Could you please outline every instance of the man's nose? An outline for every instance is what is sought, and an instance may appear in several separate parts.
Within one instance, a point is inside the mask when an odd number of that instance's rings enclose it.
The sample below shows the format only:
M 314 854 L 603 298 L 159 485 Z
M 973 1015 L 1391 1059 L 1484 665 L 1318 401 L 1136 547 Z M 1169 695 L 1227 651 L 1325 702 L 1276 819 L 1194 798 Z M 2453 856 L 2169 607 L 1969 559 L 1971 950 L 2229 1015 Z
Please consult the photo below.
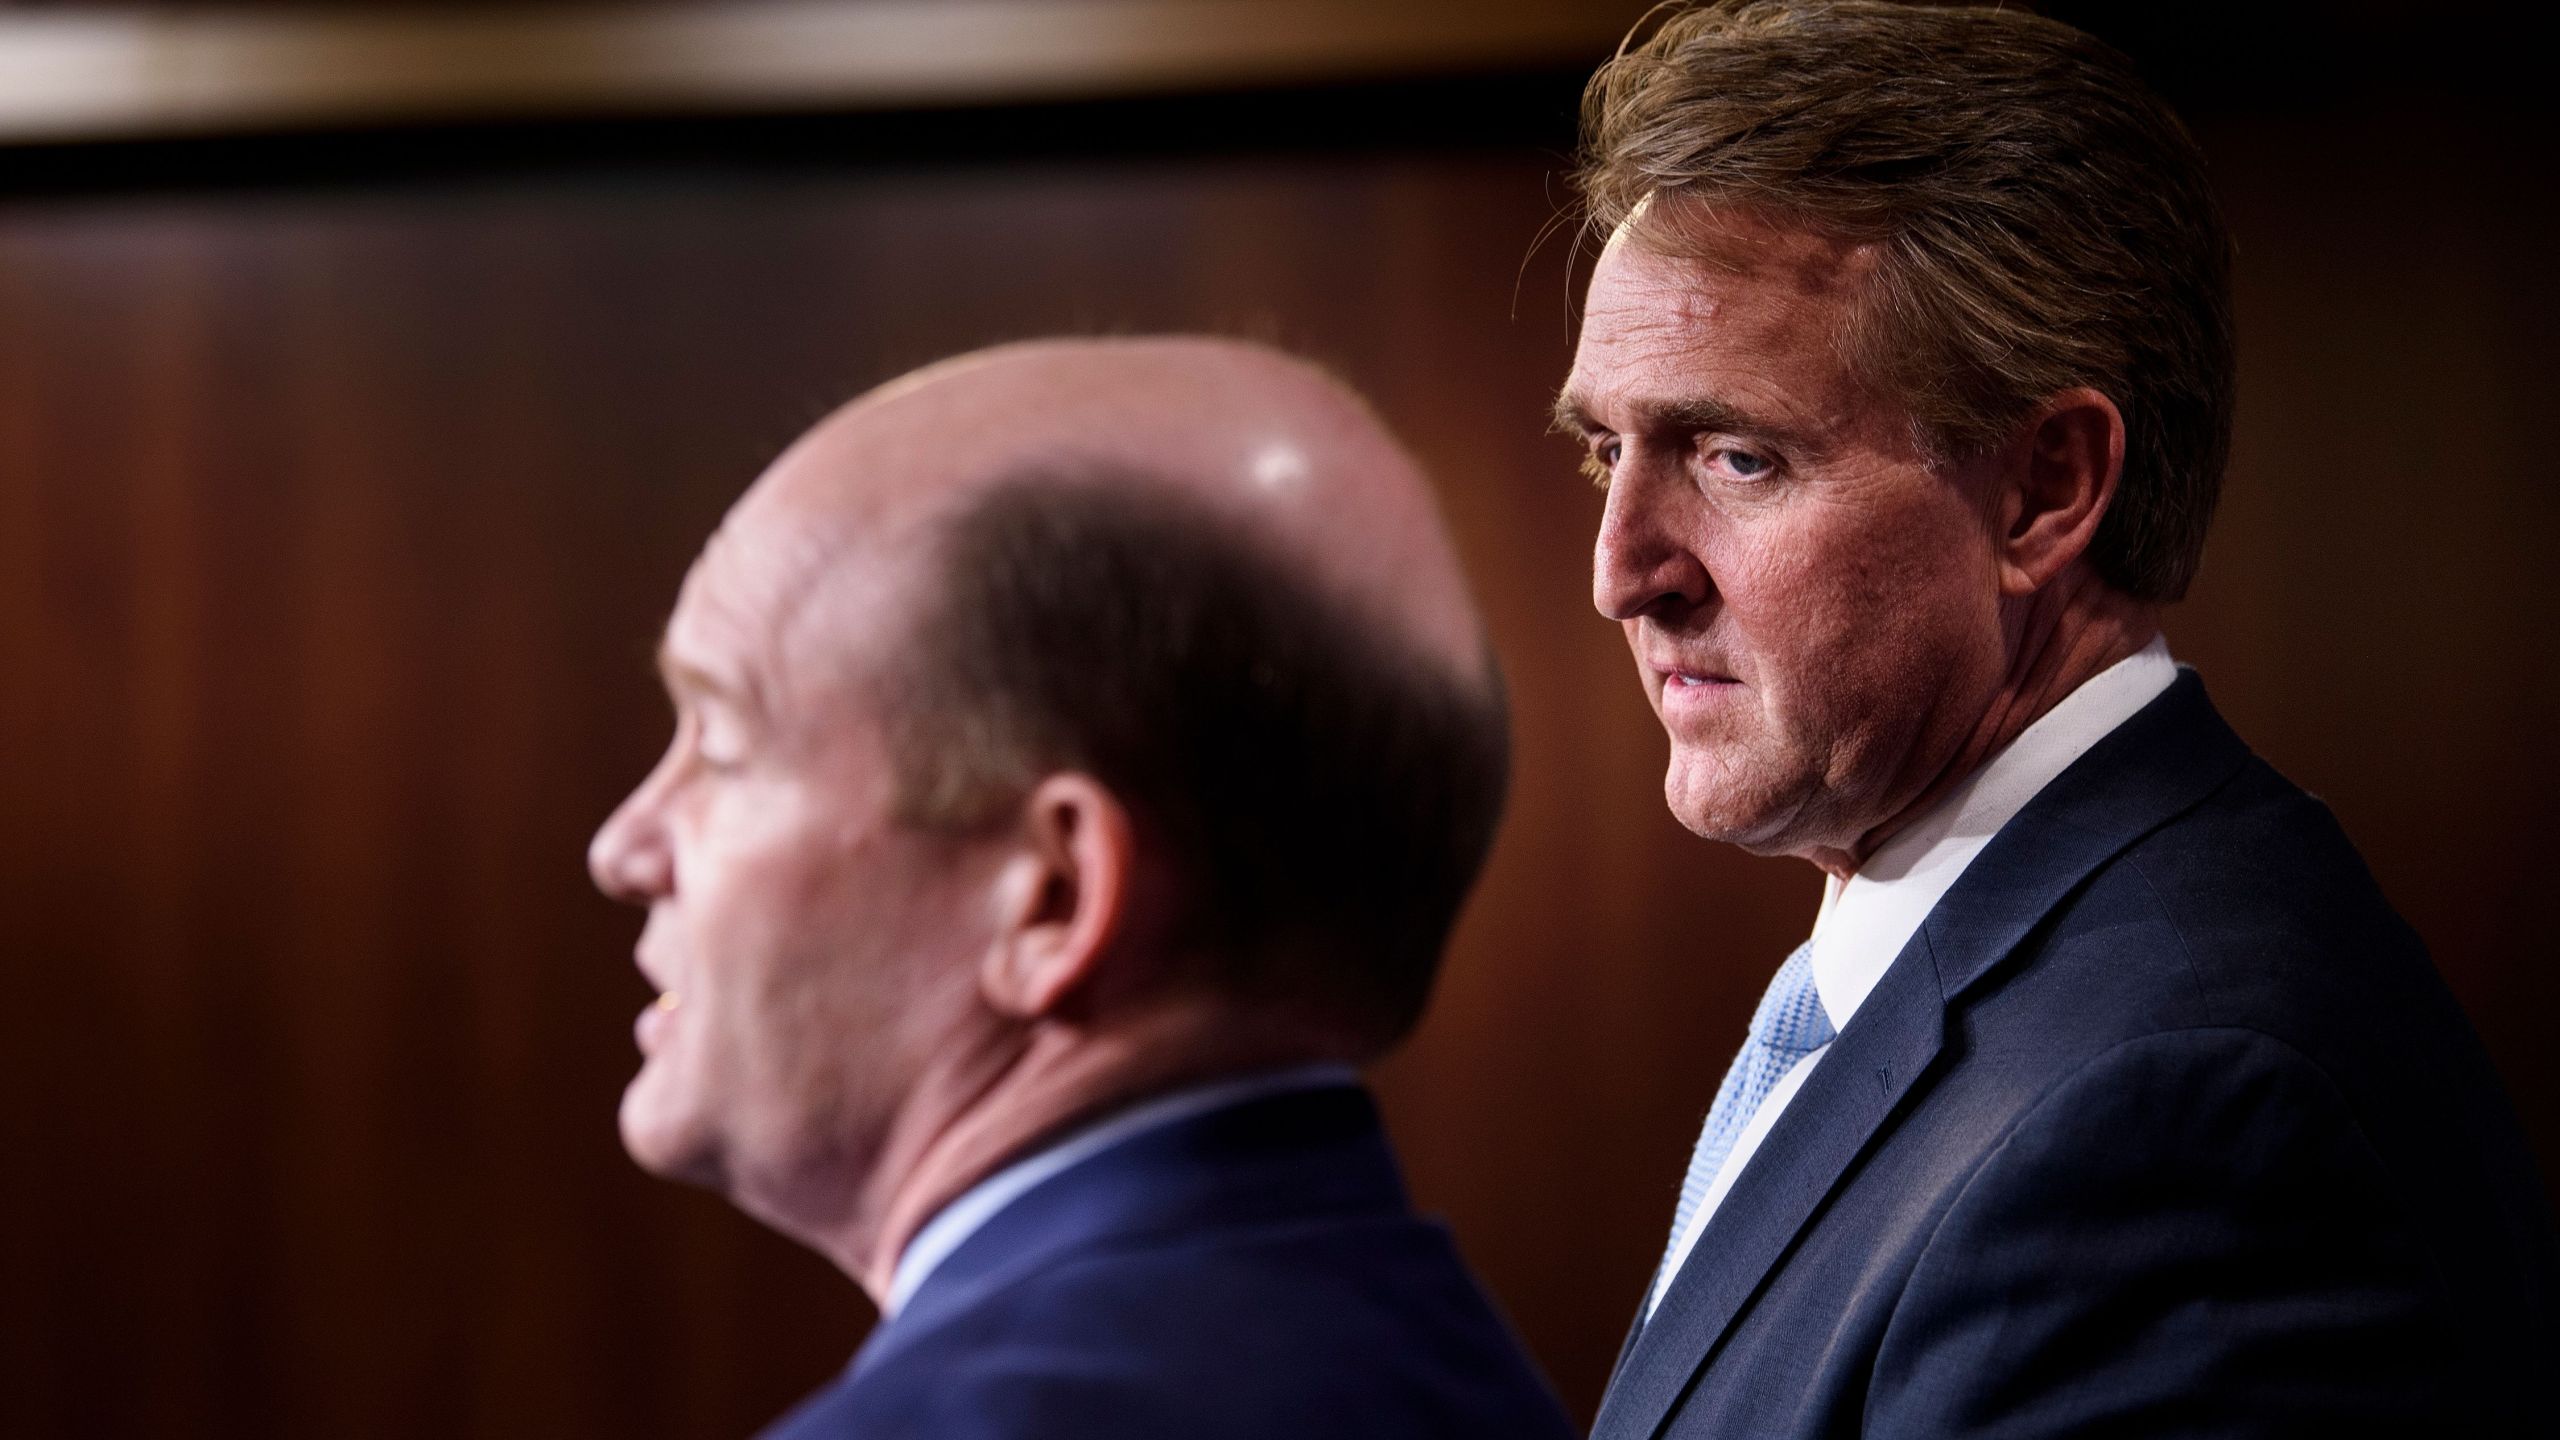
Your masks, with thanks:
M 1668 606 L 1693 607 L 1706 602 L 1713 586 L 1704 564 L 1658 503 L 1630 476 L 1613 484 L 1606 501 L 1593 555 L 1593 604 L 1604 616 L 1623 622 Z
M 590 875 L 597 888 L 609 896 L 631 903 L 646 904 L 672 890 L 673 872 L 662 825 L 654 803 L 654 785 L 646 782 L 617 808 L 593 836 L 586 856 Z

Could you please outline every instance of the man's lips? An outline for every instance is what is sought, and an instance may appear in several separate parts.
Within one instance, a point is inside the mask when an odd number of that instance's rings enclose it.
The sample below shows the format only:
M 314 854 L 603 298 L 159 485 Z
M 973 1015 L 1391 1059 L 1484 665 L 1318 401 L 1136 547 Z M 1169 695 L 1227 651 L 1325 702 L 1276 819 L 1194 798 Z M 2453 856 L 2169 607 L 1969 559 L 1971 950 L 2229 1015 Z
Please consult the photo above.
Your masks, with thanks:
M 1670 724 L 1692 716 L 1702 718 L 1710 711 L 1718 709 L 1740 690 L 1739 682 L 1732 677 L 1710 669 L 1665 665 L 1652 668 L 1656 687 L 1655 698 L 1657 709 L 1665 723 Z
M 1677 688 L 1698 688 L 1739 683 L 1734 677 L 1710 665 L 1684 664 L 1675 662 L 1647 661 L 1646 668 L 1655 678 L 1657 684 L 1667 690 Z
M 661 994 L 636 1017 L 634 1024 L 634 1041 L 645 1056 L 653 1054 L 667 1027 L 673 1023 L 674 1016 L 681 1004 L 679 995 L 673 991 Z
M 650 951 L 645 948 L 635 951 L 635 968 L 656 994 L 652 1003 L 641 1012 L 634 1022 L 635 1039 L 644 1055 L 651 1052 L 681 1004 L 679 993 L 668 979 L 664 978 Z

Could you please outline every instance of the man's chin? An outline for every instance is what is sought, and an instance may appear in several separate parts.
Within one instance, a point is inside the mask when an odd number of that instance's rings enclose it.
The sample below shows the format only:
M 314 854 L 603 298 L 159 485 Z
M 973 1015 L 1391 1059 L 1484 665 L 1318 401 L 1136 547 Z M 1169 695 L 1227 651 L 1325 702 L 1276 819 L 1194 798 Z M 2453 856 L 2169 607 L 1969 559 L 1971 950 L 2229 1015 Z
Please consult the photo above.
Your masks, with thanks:
M 1671 814 L 1681 825 L 1702 839 L 1733 845 L 1755 855 L 1791 854 L 1789 829 L 1801 807 L 1782 803 L 1777 797 L 1737 784 L 1729 771 L 1675 744 L 1664 781 L 1664 800 Z
M 681 1113 L 661 1092 L 651 1071 L 645 1067 L 626 1089 L 618 1113 L 618 1125 L 625 1152 L 640 1168 L 658 1177 L 695 1184 L 720 1189 L 722 1169 L 718 1161 L 718 1148 L 704 1124 Z

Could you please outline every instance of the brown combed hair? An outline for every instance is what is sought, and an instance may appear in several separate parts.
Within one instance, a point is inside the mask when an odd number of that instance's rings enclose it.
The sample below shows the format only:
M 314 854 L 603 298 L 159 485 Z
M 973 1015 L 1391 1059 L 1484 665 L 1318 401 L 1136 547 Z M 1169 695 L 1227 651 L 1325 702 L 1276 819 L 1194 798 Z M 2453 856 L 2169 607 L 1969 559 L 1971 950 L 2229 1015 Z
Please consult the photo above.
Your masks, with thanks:
M 1596 73 L 1585 92 L 1579 189 L 1598 228 L 1615 229 L 1653 195 L 1763 211 L 1878 250 L 1857 335 L 1844 337 L 1851 362 L 1903 401 L 1924 452 L 1943 462 L 1997 445 L 2046 396 L 2082 384 L 2103 391 L 2122 411 L 2128 436 L 2121 485 L 2089 552 L 2106 581 L 2144 600 L 2177 600 L 2195 575 L 2228 453 L 2234 389 L 2229 240 L 2194 140 L 2119 52 L 2063 23 L 2012 9 L 1912 7 L 1873 0 L 1721 0 L 1679 11 Z
M 941 532 L 914 636 L 883 692 L 904 819 L 933 829 L 965 831 L 1001 815 L 1050 772 L 1082 770 L 1128 805 L 1145 840 L 1177 869 L 1184 898 L 1175 941 L 1202 980 L 1224 992 L 1314 1010 L 1345 1023 L 1374 1054 L 1404 1036 L 1422 1012 L 1452 925 L 1489 849 L 1507 790 L 1508 725 L 1498 671 L 1459 675 L 1335 600 L 1227 517 L 1143 477 L 1067 462 L 994 483 Z

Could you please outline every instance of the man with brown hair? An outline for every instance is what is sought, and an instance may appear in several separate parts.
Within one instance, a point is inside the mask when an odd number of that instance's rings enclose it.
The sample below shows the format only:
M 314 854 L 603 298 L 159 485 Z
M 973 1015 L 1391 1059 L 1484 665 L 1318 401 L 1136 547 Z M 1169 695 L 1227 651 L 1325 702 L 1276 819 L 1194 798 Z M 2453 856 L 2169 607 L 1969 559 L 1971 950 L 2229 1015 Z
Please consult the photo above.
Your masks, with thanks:
M 1829 878 L 1811 938 L 1780 967 L 1706 1115 L 1664 1249 L 1600 1414 L 1598 1436 L 2547 1434 L 2538 1368 L 2560 1349 L 2560 1248 L 2515 1122 L 2469 1026 L 2325 809 L 2251 754 L 2167 653 L 2158 622 L 2195 573 L 2228 445 L 2233 385 L 2227 241 L 2193 141 L 2117 53 L 2064 25 L 2017 11 L 1768 0 L 1681 10 L 1591 82 L 1580 185 L 1608 241 L 1593 273 L 1575 365 L 1556 409 L 1606 493 L 1594 558 L 1594 602 L 1622 626 L 1670 745 L 1666 801 L 1699 836 L 1813 861 Z
M 1355 1067 L 1389 1049 L 1414 1023 L 1499 816 L 1507 752 L 1499 681 L 1425 478 L 1357 397 L 1306 363 L 1242 342 L 1180 337 L 1034 342 L 958 358 L 883 386 L 829 417 L 783 455 L 728 514 L 688 576 L 661 646 L 677 727 L 666 756 L 595 836 L 589 862 L 599 887 L 649 911 L 635 958 L 660 997 L 637 1026 L 644 1060 L 620 1107 L 624 1145 L 645 1169 L 709 1186 L 858 1280 L 885 1317 L 846 1373 L 770 1433 L 793 1440 L 1371 1436 L 1562 1440 L 1564 1416 L 1439 1229 L 1414 1215 Z

